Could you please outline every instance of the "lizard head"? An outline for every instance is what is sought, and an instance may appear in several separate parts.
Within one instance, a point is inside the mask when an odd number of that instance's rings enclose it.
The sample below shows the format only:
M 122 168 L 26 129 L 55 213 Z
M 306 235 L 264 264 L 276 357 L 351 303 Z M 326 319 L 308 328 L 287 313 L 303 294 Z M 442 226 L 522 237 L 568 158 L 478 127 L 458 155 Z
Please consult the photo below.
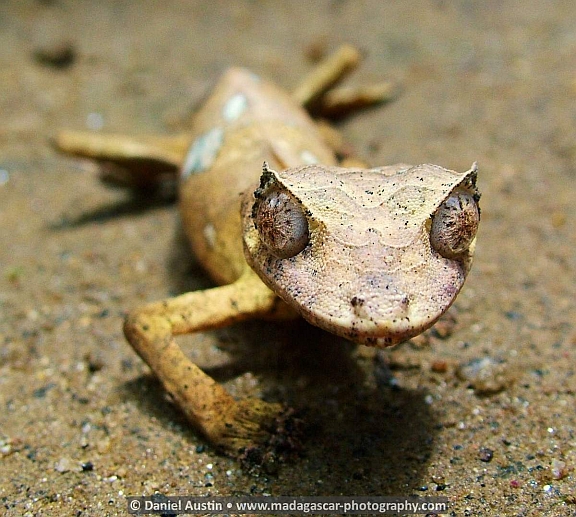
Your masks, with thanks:
M 435 165 L 408 166 L 403 164 L 372 169 L 350 169 L 309 165 L 278 172 L 270 170 L 265 163 L 259 188 L 245 195 L 242 211 L 245 259 L 267 286 L 312 324 L 358 343 L 383 347 L 402 342 L 430 327 L 449 307 L 460 290 L 471 267 L 480 212 L 478 206 L 480 195 L 476 187 L 477 165 L 461 174 Z

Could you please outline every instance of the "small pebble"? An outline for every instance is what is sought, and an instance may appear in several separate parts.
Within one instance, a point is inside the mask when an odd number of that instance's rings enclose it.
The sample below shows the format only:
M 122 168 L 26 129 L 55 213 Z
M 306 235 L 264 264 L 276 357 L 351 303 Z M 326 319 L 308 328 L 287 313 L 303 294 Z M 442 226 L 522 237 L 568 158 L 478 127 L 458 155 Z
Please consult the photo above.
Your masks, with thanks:
M 568 473 L 565 462 L 557 459 L 553 459 L 551 463 L 551 467 L 552 477 L 557 480 L 563 479 Z
M 430 346 L 430 334 L 427 332 L 421 334 L 410 339 L 409 343 L 414 347 L 417 348 L 422 348 Z
M 406 370 L 417 369 L 421 367 L 421 360 L 416 356 L 412 354 L 398 351 L 394 351 L 389 353 L 388 358 L 388 367 L 392 370 Z
M 456 319 L 450 312 L 441 318 L 432 328 L 432 333 L 437 337 L 441 339 L 445 339 L 452 335 L 453 332 L 456 325 Z
M 82 471 L 87 472 L 92 471 L 94 467 L 92 463 L 93 462 L 88 461 L 81 464 Z
M 479 457 L 480 461 L 486 462 L 490 462 L 492 460 L 493 456 L 493 450 L 490 449 L 486 447 L 481 447 L 479 450 Z
M 57 472 L 64 473 L 70 471 L 72 468 L 72 462 L 67 458 L 62 458 L 55 464 L 54 468 Z
M 447 361 L 443 360 L 436 360 L 432 362 L 431 366 L 431 370 L 436 373 L 445 373 L 448 369 L 448 365 Z
M 105 454 L 109 451 L 110 447 L 110 439 L 106 437 L 101 439 L 96 442 L 96 450 L 101 454 Z
M 436 484 L 438 485 L 445 484 L 446 480 L 445 481 L 445 476 L 442 474 L 433 474 L 431 477 L 432 481 Z
M 514 311 L 507 311 L 503 314 L 505 314 L 506 318 L 512 321 L 522 320 L 522 315 L 520 312 Z
M 474 390 L 475 394 L 480 396 L 493 394 L 501 392 L 510 385 L 512 380 L 510 375 L 508 366 L 502 361 L 497 360 L 490 357 L 484 357 L 482 358 L 474 359 L 464 364 L 460 365 L 456 372 L 458 377 L 462 380 L 468 382 L 469 386 Z
M 56 386 L 54 383 L 48 383 L 48 384 L 44 386 L 33 391 L 33 396 L 36 398 L 45 398 L 47 392 Z
M 88 366 L 88 371 L 92 374 L 99 371 L 103 369 L 105 365 L 105 361 L 103 355 L 95 351 L 91 351 L 85 354 L 84 359 Z
M 76 52 L 72 43 L 68 41 L 60 41 L 56 40 L 47 42 L 35 48 L 33 54 L 35 59 L 39 64 L 50 67 L 59 69 L 63 69 L 68 67 L 74 63 L 76 55 Z

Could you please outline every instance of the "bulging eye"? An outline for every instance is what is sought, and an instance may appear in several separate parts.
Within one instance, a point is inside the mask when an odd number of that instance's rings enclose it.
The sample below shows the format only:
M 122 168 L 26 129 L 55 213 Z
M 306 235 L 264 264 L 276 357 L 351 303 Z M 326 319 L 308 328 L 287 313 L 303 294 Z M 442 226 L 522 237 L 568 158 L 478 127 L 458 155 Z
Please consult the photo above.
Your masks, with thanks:
M 440 206 L 433 216 L 430 233 L 430 241 L 433 248 L 441 255 L 447 258 L 454 258 L 466 251 L 476 236 L 480 217 L 478 206 L 476 201 L 471 193 L 463 189 L 456 189 L 450 195 Z
M 254 221 L 262 242 L 276 258 L 287 258 L 295 256 L 305 248 L 309 241 L 309 235 L 308 222 L 301 206 L 291 195 L 273 187 L 265 190 L 256 202 L 254 209 Z

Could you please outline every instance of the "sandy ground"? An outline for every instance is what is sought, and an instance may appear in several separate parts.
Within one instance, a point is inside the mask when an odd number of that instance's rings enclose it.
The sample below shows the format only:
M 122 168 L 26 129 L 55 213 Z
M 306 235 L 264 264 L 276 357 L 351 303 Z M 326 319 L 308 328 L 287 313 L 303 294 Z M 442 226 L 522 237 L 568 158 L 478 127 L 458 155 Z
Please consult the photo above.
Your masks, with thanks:
M 6 515 L 125 515 L 127 495 L 249 495 L 440 495 L 449 497 L 452 515 L 576 515 L 576 284 L 575 280 L 576 218 L 576 7 L 572 1 L 525 0 L 521 1 L 252 1 L 5 0 L 0 3 L 0 375 L 0 501 Z M 416 342 L 403 345 L 386 356 L 391 375 L 376 365 L 368 348 L 355 348 L 302 324 L 287 326 L 254 323 L 182 339 L 190 354 L 238 395 L 250 394 L 289 403 L 304 412 L 309 425 L 303 455 L 273 475 L 244 473 L 235 461 L 216 454 L 184 421 L 122 337 L 121 322 L 126 310 L 145 301 L 211 285 L 185 247 L 174 206 L 103 186 L 94 164 L 57 155 L 48 142 L 58 128 L 97 129 L 130 133 L 169 133 L 186 128 L 197 102 L 227 66 L 242 64 L 290 89 L 311 66 L 310 55 L 316 49 L 332 49 L 345 40 L 361 46 L 367 57 L 352 83 L 395 79 L 402 89 L 395 102 L 344 121 L 340 128 L 359 154 L 373 164 L 434 162 L 460 171 L 479 160 L 482 216 L 475 266 L 444 327 Z

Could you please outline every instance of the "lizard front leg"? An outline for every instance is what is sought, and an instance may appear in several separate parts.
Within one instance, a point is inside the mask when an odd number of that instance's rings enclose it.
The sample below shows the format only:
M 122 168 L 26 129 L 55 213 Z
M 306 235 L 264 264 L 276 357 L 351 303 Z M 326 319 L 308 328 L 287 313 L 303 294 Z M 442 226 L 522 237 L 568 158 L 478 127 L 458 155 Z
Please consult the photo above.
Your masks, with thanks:
M 177 297 L 149 304 L 131 311 L 125 321 L 124 332 L 131 345 L 150 367 L 179 407 L 199 432 L 218 448 L 232 455 L 257 447 L 264 449 L 285 426 L 289 412 L 279 404 L 272 404 L 256 399 L 236 401 L 225 389 L 188 359 L 174 340 L 174 336 L 212 329 L 259 317 L 282 317 L 283 312 L 288 313 L 286 306 L 247 268 L 245 274 L 231 284 L 211 289 L 183 294 Z M 185 141 L 180 137 L 133 137 L 118 135 L 96 135 L 79 132 L 61 132 L 56 141 L 61 149 L 84 156 L 110 160 L 129 168 L 141 184 L 153 183 L 155 171 L 172 169 L 176 170 L 189 142 L 187 136 Z M 149 164 L 151 176 L 147 176 L 148 169 L 142 164 Z
M 279 445 L 278 436 L 290 425 L 285 421 L 291 417 L 291 413 L 279 404 L 265 402 L 258 399 L 235 400 L 225 389 L 188 359 L 174 339 L 174 336 L 217 328 L 257 317 L 281 318 L 290 316 L 286 306 L 267 288 L 251 270 L 247 269 L 245 274 L 232 284 L 205 290 L 188 293 L 136 309 L 129 314 L 124 325 L 124 332 L 131 345 L 154 372 L 168 392 L 195 427 L 213 444 L 228 454 L 250 454 L 250 450 L 256 448 L 264 450 L 272 443 Z

